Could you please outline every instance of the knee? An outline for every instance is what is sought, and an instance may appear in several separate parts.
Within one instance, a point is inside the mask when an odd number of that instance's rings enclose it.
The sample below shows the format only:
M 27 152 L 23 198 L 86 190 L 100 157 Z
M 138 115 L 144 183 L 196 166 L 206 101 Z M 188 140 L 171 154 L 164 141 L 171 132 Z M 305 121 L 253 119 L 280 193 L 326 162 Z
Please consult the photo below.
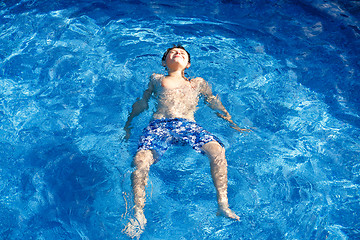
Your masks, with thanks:
M 152 151 L 150 150 L 141 150 L 136 153 L 136 154 L 133 161 L 133 166 L 134 166 L 138 169 L 142 169 L 149 168 L 152 163 L 153 165 L 154 160 Z

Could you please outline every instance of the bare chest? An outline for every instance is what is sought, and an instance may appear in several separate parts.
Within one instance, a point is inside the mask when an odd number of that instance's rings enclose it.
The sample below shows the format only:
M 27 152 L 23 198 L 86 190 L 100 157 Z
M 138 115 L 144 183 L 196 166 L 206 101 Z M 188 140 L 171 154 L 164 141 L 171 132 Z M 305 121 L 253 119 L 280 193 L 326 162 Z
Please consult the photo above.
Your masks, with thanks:
M 193 84 L 189 81 L 184 79 L 178 79 L 174 78 L 164 77 L 160 82 L 161 86 L 164 90 L 179 89 L 194 88 Z
M 191 83 L 191 81 L 173 81 L 169 79 L 164 78 L 161 82 L 160 87 L 158 94 L 160 98 L 160 100 L 165 101 L 170 100 L 171 102 L 186 103 L 193 103 L 197 102 L 197 100 L 199 93 L 194 83 Z

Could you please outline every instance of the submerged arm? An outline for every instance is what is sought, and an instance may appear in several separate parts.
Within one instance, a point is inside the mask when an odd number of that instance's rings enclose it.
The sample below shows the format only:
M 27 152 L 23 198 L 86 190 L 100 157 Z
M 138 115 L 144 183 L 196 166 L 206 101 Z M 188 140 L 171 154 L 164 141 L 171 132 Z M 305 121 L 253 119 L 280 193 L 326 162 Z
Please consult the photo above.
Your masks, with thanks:
M 217 111 L 217 116 L 228 121 L 230 124 L 231 128 L 232 128 L 240 132 L 248 132 L 252 130 L 248 129 L 240 128 L 237 124 L 233 122 L 231 115 L 229 113 L 223 105 L 218 96 L 214 96 L 212 92 L 212 90 L 208 83 L 204 80 L 202 78 L 201 85 L 201 92 L 204 96 L 207 103 L 213 110 Z
M 134 118 L 144 111 L 148 109 L 148 103 L 151 96 L 153 92 L 154 88 L 153 81 L 150 80 L 150 82 L 147 89 L 143 92 L 143 95 L 141 99 L 138 98 L 136 102 L 132 105 L 132 110 L 129 115 L 126 123 L 125 124 L 124 129 L 126 133 L 125 138 L 126 140 L 129 139 L 131 133 L 130 129 L 131 130 L 130 126 L 133 119 Z M 151 79 L 155 76 L 153 75 L 152 74 Z

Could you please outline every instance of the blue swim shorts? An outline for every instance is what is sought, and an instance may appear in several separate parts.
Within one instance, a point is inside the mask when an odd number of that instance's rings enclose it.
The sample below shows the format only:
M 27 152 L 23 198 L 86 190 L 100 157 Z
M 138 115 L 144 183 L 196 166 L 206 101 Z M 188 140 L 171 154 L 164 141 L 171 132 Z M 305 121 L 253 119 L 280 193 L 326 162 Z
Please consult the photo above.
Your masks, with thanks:
M 179 118 L 173 118 L 169 119 L 156 119 L 150 122 L 150 124 L 144 129 L 143 134 L 140 138 L 139 143 L 138 150 L 148 150 L 152 149 L 156 151 L 157 155 L 156 158 L 159 159 L 171 145 L 175 144 L 179 144 L 183 145 L 188 144 L 197 152 L 204 153 L 201 149 L 202 146 L 207 143 L 212 141 L 216 141 L 222 146 L 224 146 L 222 142 L 215 136 L 209 132 L 204 129 L 195 122 L 187 119 Z

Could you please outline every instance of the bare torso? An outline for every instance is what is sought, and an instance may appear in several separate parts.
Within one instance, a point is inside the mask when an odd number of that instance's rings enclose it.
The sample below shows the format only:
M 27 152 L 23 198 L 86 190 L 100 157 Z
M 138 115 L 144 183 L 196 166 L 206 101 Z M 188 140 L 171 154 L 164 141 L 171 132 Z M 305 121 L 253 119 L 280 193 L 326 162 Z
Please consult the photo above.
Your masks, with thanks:
M 194 120 L 194 114 L 197 108 L 200 92 L 201 94 L 201 87 L 204 80 L 201 78 L 196 78 L 189 81 L 186 80 L 180 81 L 174 84 L 169 82 L 164 75 L 155 74 L 151 77 L 154 85 L 154 95 L 157 100 L 157 109 L 153 116 L 154 119 L 169 118 L 184 118 Z

